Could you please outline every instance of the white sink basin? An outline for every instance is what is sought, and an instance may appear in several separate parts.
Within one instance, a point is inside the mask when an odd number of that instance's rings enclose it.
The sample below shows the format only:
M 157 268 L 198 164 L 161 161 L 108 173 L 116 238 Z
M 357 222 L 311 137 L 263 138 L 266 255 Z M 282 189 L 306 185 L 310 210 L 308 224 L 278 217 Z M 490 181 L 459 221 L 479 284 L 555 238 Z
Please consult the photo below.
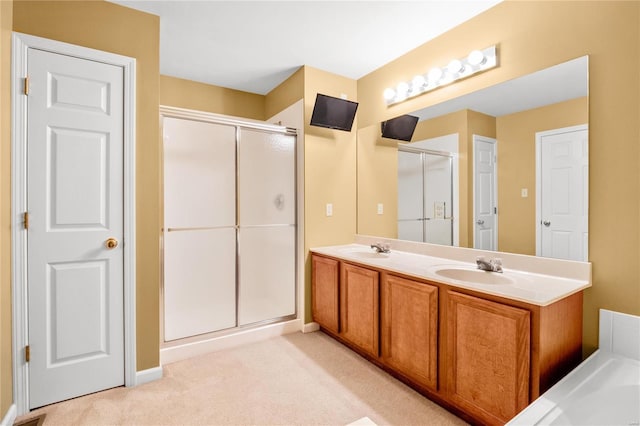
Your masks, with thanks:
M 482 284 L 500 285 L 511 284 L 515 283 L 512 279 L 500 273 L 483 271 L 484 270 L 466 268 L 449 267 L 435 270 L 436 274 L 443 277 L 459 281 Z
M 349 255 L 364 258 L 371 258 L 376 259 L 388 258 L 390 255 L 390 253 L 379 253 L 372 249 L 364 247 L 351 247 L 339 250 L 345 255 Z

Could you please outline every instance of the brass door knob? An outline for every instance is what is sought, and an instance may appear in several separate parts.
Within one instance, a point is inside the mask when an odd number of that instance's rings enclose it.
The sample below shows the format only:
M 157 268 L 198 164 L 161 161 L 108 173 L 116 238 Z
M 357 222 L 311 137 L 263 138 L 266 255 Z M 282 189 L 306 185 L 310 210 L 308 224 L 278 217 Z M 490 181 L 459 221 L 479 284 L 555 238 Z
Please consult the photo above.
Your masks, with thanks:
M 114 238 L 110 238 L 106 240 L 105 244 L 108 249 L 113 249 L 117 247 L 118 245 L 118 240 Z

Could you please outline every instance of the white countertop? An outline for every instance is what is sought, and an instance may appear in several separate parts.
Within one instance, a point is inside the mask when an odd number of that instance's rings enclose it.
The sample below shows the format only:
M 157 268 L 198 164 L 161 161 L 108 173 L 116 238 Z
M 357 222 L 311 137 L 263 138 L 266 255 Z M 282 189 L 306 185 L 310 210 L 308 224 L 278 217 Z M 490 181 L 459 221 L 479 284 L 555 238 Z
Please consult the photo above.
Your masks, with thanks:
M 503 265 L 504 273 L 486 272 L 493 275 L 480 277 L 492 282 L 495 274 L 495 280 L 508 283 L 484 283 L 465 281 L 449 278 L 438 274 L 438 270 L 449 269 L 463 269 L 476 270 L 476 264 L 449 258 L 433 256 L 392 249 L 390 254 L 378 254 L 367 244 L 348 244 L 343 245 L 312 248 L 311 252 L 365 265 L 384 270 L 444 284 L 541 306 L 549 305 L 572 294 L 583 290 L 591 286 L 590 279 L 574 279 L 560 276 L 510 269 L 507 261 Z M 497 258 L 500 254 L 493 253 Z M 536 262 L 534 257 L 531 262 Z

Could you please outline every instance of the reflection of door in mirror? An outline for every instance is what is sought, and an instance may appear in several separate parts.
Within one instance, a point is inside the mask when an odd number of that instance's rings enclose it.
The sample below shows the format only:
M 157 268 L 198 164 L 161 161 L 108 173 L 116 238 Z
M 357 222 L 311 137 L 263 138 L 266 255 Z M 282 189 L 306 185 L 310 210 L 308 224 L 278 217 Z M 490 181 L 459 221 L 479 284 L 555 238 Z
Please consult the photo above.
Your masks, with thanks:
M 537 234 L 536 243 L 537 255 L 556 258 L 583 261 L 588 261 L 588 130 L 586 124 L 536 133 L 537 181 L 538 193 L 537 208 Z
M 454 155 L 457 150 L 458 134 L 413 143 L 407 146 L 400 146 L 398 153 L 398 238 L 407 240 L 447 245 L 458 245 L 458 234 L 455 219 L 454 201 L 457 197 L 457 179 L 454 179 Z M 446 149 L 448 151 L 439 151 L 434 148 Z
M 498 250 L 497 243 L 498 226 L 497 221 L 497 140 L 483 136 L 473 135 L 473 146 L 474 152 L 473 156 L 474 204 L 474 248 L 493 251 Z

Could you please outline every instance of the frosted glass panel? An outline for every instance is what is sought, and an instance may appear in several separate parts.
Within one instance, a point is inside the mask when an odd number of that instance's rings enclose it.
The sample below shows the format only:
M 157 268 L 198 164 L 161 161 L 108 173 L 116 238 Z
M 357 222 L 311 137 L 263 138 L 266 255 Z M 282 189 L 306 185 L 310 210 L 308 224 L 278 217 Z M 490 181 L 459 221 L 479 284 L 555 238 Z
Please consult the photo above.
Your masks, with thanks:
M 426 242 L 433 244 L 448 245 L 452 245 L 452 226 L 451 219 L 434 219 L 432 220 L 425 221 L 426 231 Z
M 414 220 L 412 221 L 398 221 L 398 239 L 405 240 L 421 242 L 425 241 L 424 240 L 424 232 L 423 225 L 424 221 L 420 220 Z
M 269 319 L 295 314 L 295 227 L 291 226 L 273 227 L 240 228 L 239 233 L 239 263 L 240 267 L 239 304 L 239 326 Z
M 235 261 L 236 257 L 235 242 L 235 228 L 224 229 L 172 232 L 165 233 L 164 291 L 165 339 L 167 341 L 214 331 L 235 326 Z
M 240 136 L 239 147 L 239 225 L 288 224 L 295 223 L 295 136 L 279 134 L 272 134 L 251 130 L 243 129 Z
M 235 224 L 235 127 L 181 119 L 163 118 L 164 155 L 165 228 L 229 226 Z
M 408 219 L 412 220 L 424 217 L 423 208 L 423 171 L 421 153 L 417 153 L 398 151 L 398 219 L 403 220 Z M 409 239 L 416 241 L 423 241 L 421 236 L 419 240 Z M 420 233 L 422 236 L 422 226 L 420 225 Z M 404 238 L 399 236 L 403 240 Z

